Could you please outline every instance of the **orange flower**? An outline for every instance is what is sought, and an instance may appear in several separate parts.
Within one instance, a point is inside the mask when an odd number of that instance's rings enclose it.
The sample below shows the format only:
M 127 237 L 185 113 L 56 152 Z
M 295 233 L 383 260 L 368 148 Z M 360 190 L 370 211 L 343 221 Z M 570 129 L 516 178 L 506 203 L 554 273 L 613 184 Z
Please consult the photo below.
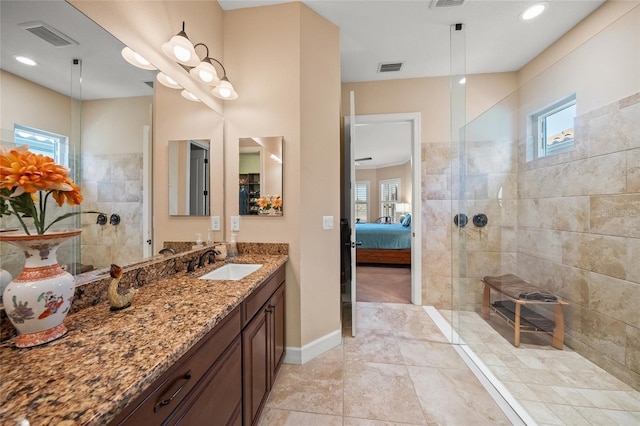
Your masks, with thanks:
M 282 199 L 279 197 L 275 197 L 272 202 L 272 206 L 277 209 L 281 208 L 282 206 Z
M 260 197 L 257 202 L 258 206 L 261 208 L 265 208 L 269 206 L 269 200 L 265 197 Z
M 55 164 L 53 159 L 40 154 L 35 154 L 28 151 L 24 152 L 16 150 L 12 150 L 6 155 L 0 156 L 0 189 L 11 189 L 14 195 L 19 195 L 24 192 L 33 193 L 40 191 L 47 191 L 51 190 L 64 191 L 72 191 L 73 187 L 68 182 L 74 183 L 67 176 L 69 171 L 66 167 Z
M 25 145 L 11 149 L 0 147 L 0 217 L 7 214 L 15 215 L 20 222 L 27 234 L 29 234 L 29 230 L 23 218 L 31 218 L 38 234 L 43 234 L 50 226 L 63 219 L 79 214 L 81 212 L 73 212 L 64 214 L 56 218 L 47 225 L 45 219 L 47 198 L 50 194 L 59 206 L 63 205 L 65 201 L 70 205 L 79 205 L 83 200 L 80 189 L 68 175 L 69 169 L 61 165 L 56 164 L 52 158 L 28 151 L 28 146 Z M 91 211 L 85 213 L 100 213 Z

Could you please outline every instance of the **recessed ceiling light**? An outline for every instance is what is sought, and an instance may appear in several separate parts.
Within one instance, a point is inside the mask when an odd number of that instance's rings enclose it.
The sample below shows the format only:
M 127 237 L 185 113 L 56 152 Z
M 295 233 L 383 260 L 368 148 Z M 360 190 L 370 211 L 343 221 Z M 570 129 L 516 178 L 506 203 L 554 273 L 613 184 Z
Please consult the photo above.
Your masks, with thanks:
M 548 4 L 546 1 L 541 3 L 537 3 L 533 5 L 528 7 L 519 17 L 523 20 L 530 20 L 535 18 L 541 14 L 546 8 Z
M 466 82 L 466 77 L 464 77 L 459 80 L 459 84 L 464 85 Z
M 15 58 L 17 61 L 26 65 L 33 66 L 37 65 L 37 63 L 32 59 L 27 57 L 21 56 L 16 56 Z

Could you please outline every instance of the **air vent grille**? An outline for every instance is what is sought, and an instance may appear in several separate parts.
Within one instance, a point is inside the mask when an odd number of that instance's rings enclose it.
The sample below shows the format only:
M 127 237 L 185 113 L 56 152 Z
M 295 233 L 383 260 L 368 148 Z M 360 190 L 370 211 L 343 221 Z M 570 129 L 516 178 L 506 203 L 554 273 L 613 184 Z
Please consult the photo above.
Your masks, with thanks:
M 396 72 L 400 71 L 404 63 L 402 62 L 397 62 L 393 63 L 380 63 L 378 68 L 378 72 L 382 73 L 387 72 Z
M 430 8 L 456 7 L 464 5 L 465 1 L 467 0 L 432 0 L 431 5 L 430 3 Z
M 78 45 L 77 42 L 58 30 L 41 21 L 31 21 L 29 22 L 21 23 L 19 26 L 29 32 L 57 48 Z

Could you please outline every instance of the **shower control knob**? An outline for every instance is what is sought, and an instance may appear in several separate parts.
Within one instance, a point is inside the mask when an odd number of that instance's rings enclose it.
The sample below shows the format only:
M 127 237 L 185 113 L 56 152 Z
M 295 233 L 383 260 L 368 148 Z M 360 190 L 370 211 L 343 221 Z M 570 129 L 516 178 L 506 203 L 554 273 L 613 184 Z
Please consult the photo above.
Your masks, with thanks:
M 488 221 L 488 219 L 486 215 L 482 213 L 480 213 L 473 216 L 473 224 L 477 227 L 483 227 L 487 225 Z
M 468 217 L 465 213 L 460 213 L 455 216 L 454 217 L 454 224 L 459 227 L 462 228 L 466 226 L 468 222 Z

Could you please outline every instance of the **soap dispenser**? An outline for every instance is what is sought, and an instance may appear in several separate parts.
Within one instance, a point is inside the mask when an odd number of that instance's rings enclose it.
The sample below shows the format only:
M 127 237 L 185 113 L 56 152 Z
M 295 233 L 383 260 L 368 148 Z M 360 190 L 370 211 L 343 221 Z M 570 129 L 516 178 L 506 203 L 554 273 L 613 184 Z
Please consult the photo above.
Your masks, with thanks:
M 201 233 L 196 233 L 196 241 L 194 246 L 192 246 L 192 249 L 197 249 L 202 247 L 203 245 L 202 236 L 201 238 Z
M 233 232 L 231 236 L 231 239 L 228 252 L 227 253 L 227 257 L 231 258 L 236 257 L 238 256 L 237 241 L 237 233 Z

